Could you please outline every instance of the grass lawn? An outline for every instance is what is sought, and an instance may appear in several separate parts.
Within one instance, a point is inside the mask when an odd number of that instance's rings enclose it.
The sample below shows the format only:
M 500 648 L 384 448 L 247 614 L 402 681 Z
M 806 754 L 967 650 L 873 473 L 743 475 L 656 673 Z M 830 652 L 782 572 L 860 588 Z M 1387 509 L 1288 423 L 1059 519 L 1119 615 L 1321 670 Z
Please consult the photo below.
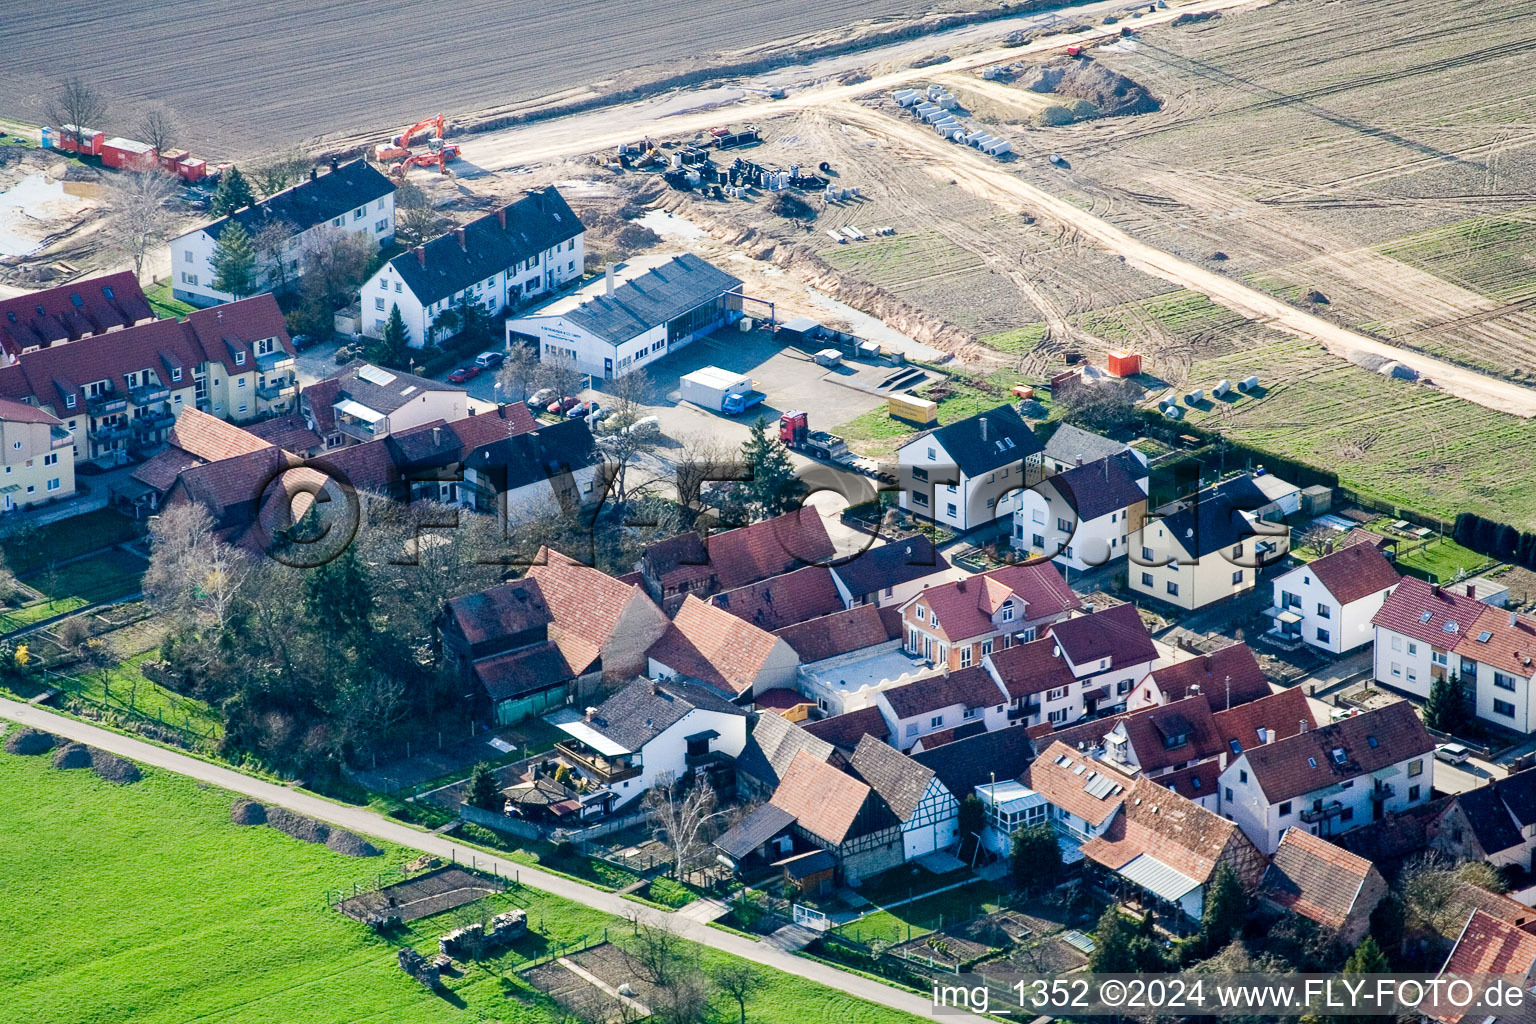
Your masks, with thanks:
M 1397 545 L 1397 563 L 1435 573 L 1442 583 L 1454 580 L 1459 570 L 1470 575 L 1490 565 L 1492 560 L 1458 544 L 1448 537 L 1433 537 L 1423 541 L 1409 539 L 1386 529 L 1388 520 L 1384 519 L 1368 525 L 1367 529 L 1391 538 Z
M 85 771 L 57 772 L 46 759 L 0 754 L 0 853 L 12 877 L 27 880 L 0 902 L 0 985 L 6 992 L 4 1020 L 104 1024 L 200 1021 L 251 1024 L 481 1022 L 548 1024 L 560 1018 L 514 974 L 519 967 L 564 945 L 625 934 L 625 921 L 528 888 L 492 898 L 498 906 L 515 904 L 527 910 L 532 933 L 504 955 L 447 980 L 447 995 L 432 994 L 398 970 L 394 951 L 403 943 L 433 952 L 437 936 L 455 925 L 451 914 L 414 923 L 403 936 L 385 940 L 326 906 L 325 892 L 368 882 L 384 864 L 397 864 L 411 853 L 391 846 L 380 859 L 352 859 L 263 827 L 237 827 L 229 822 L 230 794 L 151 768 L 140 783 L 118 788 Z M 853 999 L 788 974 L 764 971 L 769 983 L 747 1004 L 749 1020 L 837 1021 L 844 1024 L 915 1024 L 916 1017 Z M 726 955 L 697 948 L 697 959 L 707 968 L 733 961 Z
M 986 377 L 971 377 L 956 375 L 947 379 L 942 378 L 918 388 L 913 393 L 914 397 L 936 399 L 939 426 L 943 426 L 1014 401 L 1010 390 L 1020 376 L 1011 371 L 1001 371 Z M 919 431 L 912 425 L 892 418 L 883 405 L 833 428 L 833 432 L 845 438 L 858 453 L 872 458 L 893 457 L 899 445 Z
M 98 672 L 84 672 L 73 677 L 79 688 L 78 695 L 98 704 L 133 712 L 193 731 L 201 736 L 216 740 L 223 735 L 223 724 L 219 714 L 203 702 L 166 689 L 143 675 L 141 664 L 158 656 L 156 651 L 148 651 L 130 657 L 103 674 Z M 78 692 L 71 687 L 69 693 Z
M 145 296 L 155 313 L 162 318 L 176 317 L 181 318 L 195 311 L 196 307 L 172 297 L 172 283 L 168 280 L 159 284 L 143 288 Z
M 19 575 L 28 577 L 52 564 L 59 563 L 139 537 L 144 531 L 144 526 L 110 509 L 102 509 L 36 528 L 20 530 L 0 540 L 0 554 L 4 557 L 6 566 Z
M 889 910 L 878 911 L 837 929 L 838 933 L 858 941 L 881 939 L 888 941 L 904 941 L 925 935 L 945 925 L 997 910 L 1000 896 L 1007 891 L 990 882 L 980 881 L 973 884 L 917 900 Z
M 125 597 L 139 590 L 146 565 L 144 559 L 115 547 L 96 555 L 49 570 L 35 570 L 24 577 L 22 581 L 45 597 L 0 614 L 0 634 L 11 632 L 41 620 L 69 612 L 93 603 Z

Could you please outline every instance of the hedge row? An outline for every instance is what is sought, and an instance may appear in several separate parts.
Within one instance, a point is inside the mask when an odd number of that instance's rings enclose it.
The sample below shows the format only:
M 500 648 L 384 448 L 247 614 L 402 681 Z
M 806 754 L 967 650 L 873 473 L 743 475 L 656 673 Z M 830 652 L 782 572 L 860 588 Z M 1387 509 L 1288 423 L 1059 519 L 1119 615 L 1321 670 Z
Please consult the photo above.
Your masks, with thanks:
M 1461 513 L 1456 518 L 1453 530 L 1453 539 L 1460 545 L 1480 554 L 1536 571 L 1536 533 L 1518 531 L 1514 527 L 1470 513 Z

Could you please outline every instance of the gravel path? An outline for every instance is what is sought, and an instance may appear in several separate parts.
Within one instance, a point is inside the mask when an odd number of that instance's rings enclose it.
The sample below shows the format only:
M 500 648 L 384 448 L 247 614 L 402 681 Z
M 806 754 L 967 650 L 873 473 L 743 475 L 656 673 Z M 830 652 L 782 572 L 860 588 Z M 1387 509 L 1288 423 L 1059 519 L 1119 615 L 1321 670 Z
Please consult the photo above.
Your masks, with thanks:
M 253 798 L 270 807 L 280 807 L 366 835 L 448 859 L 470 853 L 447 839 L 409 828 L 364 808 L 333 803 L 319 797 L 242 774 L 234 770 L 21 703 L 0 699 L 0 717 L 167 770 Z M 924 1017 L 932 1016 L 932 1003 L 927 998 L 809 960 L 770 949 L 757 942 L 673 915 L 653 912 L 668 918 L 679 936 L 759 964 L 796 975 L 862 999 Z M 635 911 L 637 905 L 619 896 L 474 850 L 476 863 L 527 885 L 620 917 Z M 946 1013 L 942 1019 L 967 1024 L 986 1024 L 984 1018 L 964 1013 Z

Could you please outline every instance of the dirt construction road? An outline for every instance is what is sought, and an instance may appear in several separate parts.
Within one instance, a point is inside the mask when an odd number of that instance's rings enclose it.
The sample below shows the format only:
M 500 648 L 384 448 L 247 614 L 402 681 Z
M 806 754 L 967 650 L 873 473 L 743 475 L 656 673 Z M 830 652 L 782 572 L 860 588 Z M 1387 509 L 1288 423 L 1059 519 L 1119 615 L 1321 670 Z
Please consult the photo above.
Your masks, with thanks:
M 908 158 L 924 162 L 938 179 L 951 179 L 973 194 L 1012 209 L 1027 209 L 1034 215 L 1079 233 L 1082 237 L 1123 259 L 1133 268 L 1201 294 L 1251 320 L 1291 334 L 1312 339 L 1344 360 L 1368 354 L 1402 362 L 1449 393 L 1495 410 L 1526 417 L 1536 416 L 1536 390 L 1506 382 L 1433 358 L 1410 352 L 1342 328 L 1276 298 L 1147 244 L 1090 213 L 1020 179 L 1004 165 L 971 149 L 946 142 L 919 122 L 891 117 L 845 101 L 826 113 L 897 143 Z
M 231 769 L 18 702 L 0 699 L 0 717 L 117 754 L 145 765 L 181 774 L 267 804 L 279 806 L 353 831 L 447 859 L 474 856 L 477 864 L 521 883 L 621 917 L 635 914 L 638 905 L 613 894 L 455 844 L 452 839 L 417 831 L 364 808 L 334 803 L 307 793 L 248 776 Z M 787 953 L 761 943 L 712 928 L 682 916 L 657 911 L 654 916 L 667 919 L 678 935 L 768 967 L 806 978 L 849 995 L 925 1017 L 933 1016 L 930 999 Z M 985 1024 L 984 1019 L 970 1014 L 946 1012 L 942 1019 L 967 1024 Z

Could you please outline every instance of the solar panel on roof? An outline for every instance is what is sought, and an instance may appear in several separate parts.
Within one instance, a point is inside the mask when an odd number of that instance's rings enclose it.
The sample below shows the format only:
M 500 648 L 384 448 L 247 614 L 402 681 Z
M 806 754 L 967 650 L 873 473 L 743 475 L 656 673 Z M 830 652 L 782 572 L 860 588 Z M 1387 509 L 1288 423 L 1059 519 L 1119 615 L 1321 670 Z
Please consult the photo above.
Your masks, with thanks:
M 1073 774 L 1081 776 L 1087 768 L 1086 764 L 1078 764 L 1073 770 Z
M 1086 793 L 1099 799 L 1106 799 L 1115 794 L 1120 788 L 1113 780 L 1105 776 L 1096 774 L 1085 787 Z
M 396 375 L 371 364 L 366 364 L 358 369 L 356 376 L 361 379 L 380 386 L 386 386 L 396 380 Z

